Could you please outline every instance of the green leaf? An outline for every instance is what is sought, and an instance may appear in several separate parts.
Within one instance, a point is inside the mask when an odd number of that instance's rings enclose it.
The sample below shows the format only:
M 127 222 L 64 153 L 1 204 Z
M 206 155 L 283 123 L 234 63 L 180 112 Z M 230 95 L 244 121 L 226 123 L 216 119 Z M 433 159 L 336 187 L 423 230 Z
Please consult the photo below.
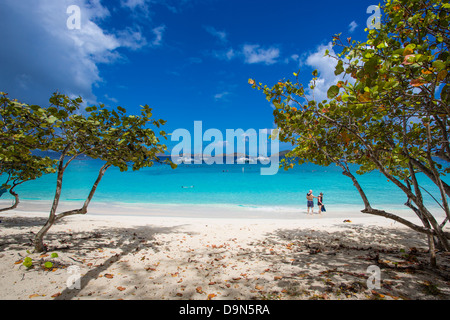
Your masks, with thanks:
M 28 268 L 30 268 L 33 264 L 32 259 L 30 257 L 26 257 L 23 262 L 23 265 Z
M 337 65 L 335 69 L 335 74 L 336 76 L 342 73 L 343 71 L 344 73 L 343 61 L 341 60 L 339 60 Z
M 53 263 L 49 261 L 47 261 L 46 263 L 45 261 L 44 267 L 49 269 L 53 267 Z
M 329 99 L 333 99 L 335 97 L 339 94 L 339 90 L 340 90 L 338 86 L 336 85 L 334 85 L 330 87 L 327 92 L 327 96 Z
M 432 66 L 437 69 L 438 72 L 444 69 L 445 68 L 445 64 L 444 62 L 440 60 L 437 60 L 432 63 Z
M 450 85 L 448 84 L 446 84 L 443 88 L 441 92 L 441 98 L 443 101 L 447 101 L 447 103 L 450 99 Z
M 51 258 L 58 258 L 58 254 L 56 253 L 52 253 L 51 256 Z

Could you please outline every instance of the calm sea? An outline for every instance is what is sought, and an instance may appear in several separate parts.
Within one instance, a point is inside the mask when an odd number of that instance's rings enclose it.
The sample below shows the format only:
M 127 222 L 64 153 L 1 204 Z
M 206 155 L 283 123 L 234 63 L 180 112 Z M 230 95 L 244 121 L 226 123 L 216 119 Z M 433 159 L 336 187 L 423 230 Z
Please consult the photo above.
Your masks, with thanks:
M 324 203 L 330 208 L 363 208 L 363 204 L 350 179 L 342 175 L 341 171 L 337 166 L 321 167 L 308 163 L 287 171 L 280 169 L 276 175 L 268 176 L 260 175 L 261 164 L 235 164 L 231 165 L 181 164 L 174 170 L 168 166 L 156 164 L 155 166 L 137 171 L 120 172 L 116 167 L 108 169 L 95 194 L 93 202 L 121 202 L 127 204 L 177 204 L 230 206 L 269 211 L 281 211 L 305 207 L 305 195 L 312 188 L 314 195 L 324 192 Z M 98 170 L 103 163 L 97 160 L 75 160 L 69 167 L 64 177 L 61 201 L 77 201 L 84 200 L 97 176 Z M 376 171 L 358 177 L 373 206 L 385 209 L 404 208 L 405 196 L 395 185 Z M 17 188 L 22 200 L 52 200 L 55 192 L 56 174 L 51 174 L 34 181 L 25 183 Z M 424 179 L 423 187 L 439 199 L 439 192 L 435 186 Z M 424 193 L 426 202 L 437 209 L 437 205 L 429 195 Z M 9 194 L 4 194 L 0 200 L 10 199 Z

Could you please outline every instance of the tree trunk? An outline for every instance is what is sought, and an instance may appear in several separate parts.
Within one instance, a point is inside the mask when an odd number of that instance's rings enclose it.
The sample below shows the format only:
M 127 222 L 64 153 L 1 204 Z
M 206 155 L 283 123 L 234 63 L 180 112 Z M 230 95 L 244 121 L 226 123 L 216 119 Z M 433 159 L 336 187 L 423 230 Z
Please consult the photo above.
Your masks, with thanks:
M 395 184 L 404 192 L 407 197 L 415 203 L 420 212 L 428 221 L 432 227 L 436 236 L 438 237 L 444 247 L 446 251 L 450 251 L 450 246 L 444 233 L 437 222 L 434 217 L 427 209 L 423 204 L 420 194 L 418 196 L 414 194 L 411 190 L 388 172 L 378 160 L 378 159 L 373 156 L 371 158 L 378 168 L 381 173 L 387 178 Z
M 361 186 L 353 174 L 346 170 L 344 170 L 342 174 L 350 178 L 351 178 L 352 181 L 355 187 L 358 191 L 363 201 L 365 206 L 365 210 L 371 210 L 371 208 L 370 203 Z
M 364 191 L 357 180 L 349 171 L 345 170 L 342 174 L 351 178 L 354 185 L 360 194 L 361 198 L 362 198 L 365 205 L 365 209 L 360 212 L 384 217 L 398 222 L 420 233 L 433 236 L 434 235 L 438 235 L 436 231 L 432 229 L 419 226 L 405 219 L 385 211 L 372 208 L 366 195 Z M 442 232 L 442 237 L 450 238 L 450 234 L 446 232 Z
M 54 223 L 56 218 L 56 211 L 59 204 L 62 188 L 63 177 L 65 169 L 64 162 L 65 156 L 71 145 L 69 143 L 63 151 L 60 157 L 59 161 L 57 177 L 56 188 L 55 194 L 52 206 L 50 211 L 48 220 L 40 231 L 36 235 L 34 241 L 35 252 L 42 252 L 46 249 L 43 243 L 43 238 L 48 231 Z
M 46 248 L 43 242 L 43 238 L 50 228 L 51 228 L 55 221 L 54 222 L 54 217 L 53 219 L 49 218 L 44 226 L 36 235 L 34 242 L 34 248 L 35 252 L 39 252 L 38 253 L 46 251 Z
M 427 234 L 427 238 L 429 249 L 430 266 L 433 268 L 437 268 L 436 255 L 436 249 L 434 239 L 434 235 Z M 415 207 L 411 204 L 409 199 L 405 205 L 412 209 L 421 220 L 425 228 L 432 230 L 429 222 L 423 214 Z
M 450 196 L 450 186 L 446 183 L 440 179 L 438 179 L 442 181 L 438 181 L 432 171 L 424 165 L 419 161 L 411 157 L 409 157 L 415 167 L 417 168 L 429 178 L 435 185 L 439 187 L 439 184 L 442 184 L 442 187 L 447 196 Z
M 2 212 L 15 209 L 19 204 L 20 203 L 19 199 L 19 195 L 13 191 L 14 187 L 9 190 L 9 193 L 15 198 L 14 203 L 11 207 L 9 207 L 0 209 L 0 212 Z
M 38 233 L 35 238 L 34 244 L 36 252 L 42 252 L 46 250 L 46 249 L 43 243 L 43 238 L 48 231 L 53 225 L 56 222 L 64 217 L 77 214 L 86 214 L 88 206 L 93 197 L 98 186 L 103 176 L 110 165 L 105 164 L 100 170 L 97 178 L 93 185 L 89 194 L 82 208 L 68 211 L 56 215 L 56 211 L 59 201 L 61 193 L 63 171 L 62 169 L 61 174 L 58 170 L 57 189 L 55 195 L 55 197 L 49 218 L 44 226 Z
M 61 213 L 56 216 L 56 221 L 57 221 L 67 216 L 79 214 L 85 214 L 87 213 L 87 209 L 93 197 L 100 182 L 106 171 L 110 166 L 111 165 L 105 164 L 99 171 L 99 173 L 96 180 L 93 185 L 89 194 L 82 208 L 68 211 Z
M 427 235 L 429 248 L 430 262 L 430 266 L 433 268 L 437 268 L 436 254 L 436 250 L 434 241 L 434 237 L 430 235 Z

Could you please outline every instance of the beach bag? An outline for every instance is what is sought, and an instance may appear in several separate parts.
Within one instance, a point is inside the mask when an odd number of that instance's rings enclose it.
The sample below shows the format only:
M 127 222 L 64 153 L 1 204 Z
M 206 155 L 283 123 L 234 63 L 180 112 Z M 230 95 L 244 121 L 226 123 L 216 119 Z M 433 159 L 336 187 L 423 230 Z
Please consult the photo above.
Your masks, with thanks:
M 324 205 L 322 205 L 322 210 L 320 211 L 325 212 L 326 212 L 326 209 Z

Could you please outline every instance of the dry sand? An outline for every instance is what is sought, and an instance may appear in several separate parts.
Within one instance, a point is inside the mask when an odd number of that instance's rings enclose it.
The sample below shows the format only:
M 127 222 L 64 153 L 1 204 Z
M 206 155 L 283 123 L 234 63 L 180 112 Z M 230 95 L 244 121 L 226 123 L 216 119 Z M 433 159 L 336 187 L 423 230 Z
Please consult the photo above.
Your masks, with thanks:
M 302 215 L 297 219 L 225 219 L 147 216 L 97 215 L 91 214 L 69 217 L 55 225 L 44 239 L 49 251 L 43 255 L 32 252 L 32 239 L 46 221 L 46 214 L 15 211 L 0 215 L 0 299 L 180 299 L 184 300 L 227 299 L 448 299 L 450 295 L 450 281 L 441 273 L 450 273 L 450 255 L 438 252 L 441 275 L 431 272 L 427 266 L 428 259 L 426 238 L 397 223 L 380 217 L 352 215 L 350 223 L 332 214 L 308 216 Z M 380 267 L 381 279 L 379 288 L 369 289 L 368 282 L 373 274 L 368 271 L 370 265 Z M 67 281 L 75 278 L 79 272 L 80 288 L 68 288 Z M 21 263 L 29 256 L 34 264 L 30 269 Z M 46 269 L 44 263 L 50 261 L 54 265 Z M 51 253 L 57 253 L 58 257 L 52 258 Z

